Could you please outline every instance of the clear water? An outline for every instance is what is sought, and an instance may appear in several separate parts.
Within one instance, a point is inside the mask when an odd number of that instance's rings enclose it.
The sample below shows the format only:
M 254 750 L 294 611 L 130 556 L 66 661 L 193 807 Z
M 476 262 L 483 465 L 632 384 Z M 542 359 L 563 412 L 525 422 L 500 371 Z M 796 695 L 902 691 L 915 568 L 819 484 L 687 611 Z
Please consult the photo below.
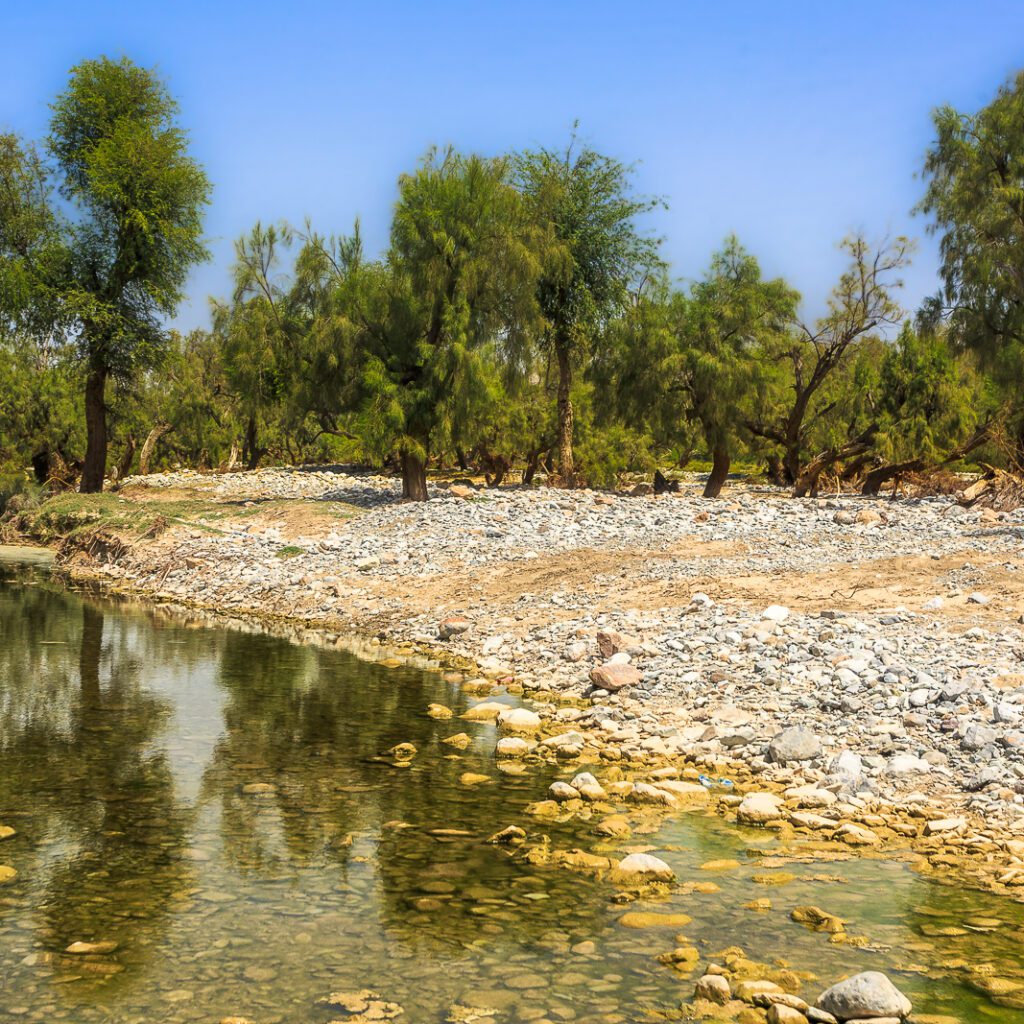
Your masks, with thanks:
M 94 600 L 24 581 L 0 583 L 0 821 L 18 832 L 0 843 L 0 863 L 16 867 L 18 878 L 0 888 L 0 1020 L 92 1022 L 195 1022 L 242 1014 L 260 1024 L 323 1022 L 342 1016 L 316 1004 L 331 991 L 370 988 L 405 1007 L 404 1022 L 442 1022 L 454 1002 L 497 1007 L 497 1021 L 634 1022 L 678 1007 L 692 993 L 692 979 L 656 962 L 679 929 L 633 930 L 620 926 L 612 888 L 584 875 L 525 866 L 483 840 L 510 823 L 548 832 L 557 847 L 595 848 L 588 823 L 538 827 L 522 810 L 545 791 L 556 768 L 506 776 L 496 769 L 492 726 L 429 718 L 426 705 L 443 702 L 459 713 L 476 700 L 436 674 L 364 663 L 347 654 L 246 632 L 196 627 L 160 612 Z M 681 880 L 718 881 L 719 893 L 680 895 L 649 909 L 684 912 L 694 919 L 682 931 L 706 955 L 730 945 L 817 975 L 804 989 L 810 997 L 844 972 L 885 969 L 922 1011 L 968 1021 L 1024 1022 L 1024 1011 L 996 1006 L 963 982 L 969 965 L 988 964 L 999 977 L 1023 978 L 1024 910 L 1019 904 L 923 879 L 903 863 L 858 859 L 784 864 L 795 880 L 769 888 L 753 879 L 776 869 L 772 836 L 733 829 L 708 816 L 689 814 L 640 839 L 672 864 Z M 790 909 L 809 902 L 842 916 L 877 949 L 838 947 L 790 920 Z M 75 940 L 117 942 L 111 954 L 85 958 L 62 954 Z M 396 768 L 382 752 L 407 740 L 420 749 L 410 768 Z M 994 928 L 945 936 L 928 933 L 980 917 L 995 919 Z M 723 856 L 739 859 L 743 867 L 711 875 L 699 865 Z M 439 741 L 463 729 L 476 739 L 461 753 Z M 240 791 L 250 783 L 271 783 L 277 794 L 257 799 Z M 772 899 L 773 911 L 757 914 L 742 905 L 760 896 Z M 470 788 L 458 780 L 468 770 L 494 781 Z M 594 951 L 572 951 L 587 939 Z

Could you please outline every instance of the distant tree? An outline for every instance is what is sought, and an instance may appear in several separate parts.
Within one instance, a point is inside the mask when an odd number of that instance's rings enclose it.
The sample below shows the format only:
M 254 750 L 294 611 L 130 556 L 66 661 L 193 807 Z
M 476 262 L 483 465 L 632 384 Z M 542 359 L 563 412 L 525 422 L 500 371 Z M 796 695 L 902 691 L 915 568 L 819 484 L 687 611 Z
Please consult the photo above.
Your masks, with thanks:
M 879 462 L 866 473 L 861 489 L 866 493 L 877 493 L 883 484 L 909 472 L 917 472 L 962 458 L 987 438 L 986 428 L 990 402 L 985 384 L 968 361 L 956 353 L 943 326 L 939 330 L 917 329 L 907 320 L 895 342 L 887 346 L 877 370 L 877 385 L 866 390 L 873 406 L 871 414 L 879 425 L 873 446 Z
M 70 475 L 80 428 L 71 401 L 76 385 L 75 369 L 63 355 L 63 344 L 69 321 L 65 299 L 69 267 L 61 217 L 52 201 L 51 185 L 45 165 L 35 149 L 11 134 L 0 134 L 0 467 L 21 474 L 29 464 L 39 484 L 55 478 L 64 483 Z
M 746 252 L 734 236 L 728 237 L 722 250 L 714 255 L 708 273 L 687 292 L 671 290 L 666 281 L 656 281 L 642 293 L 619 327 L 614 388 L 622 414 L 632 425 L 641 426 L 663 443 L 691 445 L 694 427 L 704 441 L 713 464 L 704 495 L 717 498 L 726 479 L 734 449 L 743 436 L 765 352 L 790 326 L 799 296 L 780 279 L 765 281 L 755 258 Z
M 1024 71 L 1000 89 L 992 102 L 974 114 L 962 113 L 949 106 L 940 107 L 933 115 L 936 137 L 926 156 L 924 170 L 928 184 L 919 209 L 932 217 L 931 230 L 939 234 L 944 291 L 941 297 L 955 342 L 974 350 L 1005 389 L 1016 417 L 1016 445 L 1019 459 L 1024 456 L 1024 404 L 1020 400 L 1020 384 L 1024 371 L 1024 132 Z
M 713 464 L 704 493 L 705 497 L 717 497 L 728 475 L 732 451 L 744 426 L 744 413 L 751 390 L 756 386 L 757 367 L 771 343 L 786 333 L 800 296 L 781 279 L 763 281 L 757 260 L 743 249 L 733 235 L 713 258 L 709 274 L 693 287 L 688 303 L 677 305 L 678 328 L 683 340 L 681 348 L 682 365 L 691 416 L 700 424 Z
M 354 353 L 359 380 L 358 416 L 361 433 L 372 451 L 397 451 L 401 461 L 404 497 L 413 500 L 427 500 L 426 461 L 432 446 L 453 448 L 468 439 L 469 427 L 488 395 L 484 350 L 500 347 L 509 359 L 525 347 L 525 339 L 539 327 L 536 295 L 542 248 L 539 235 L 511 181 L 508 161 L 490 160 L 449 152 L 428 155 L 416 172 L 401 176 L 387 263 L 356 268 L 350 280 L 348 350 Z
M 292 347 L 298 343 L 299 326 L 292 318 L 288 282 L 282 266 L 283 255 L 291 241 L 289 230 L 257 223 L 251 231 L 235 242 L 234 287 L 230 303 L 214 303 L 214 332 L 220 341 L 226 382 L 235 395 L 244 420 L 242 457 L 250 469 L 255 469 L 266 453 L 265 438 L 261 441 L 261 426 L 281 410 L 291 383 L 293 364 Z
M 834 409 L 837 399 L 830 397 L 823 401 L 824 385 L 843 364 L 853 346 L 860 338 L 899 323 L 904 313 L 892 293 L 903 284 L 898 274 L 908 265 L 913 245 L 903 236 L 873 248 L 862 236 L 854 236 L 841 243 L 850 261 L 829 298 L 827 313 L 812 325 L 801 322 L 780 342 L 773 355 L 789 369 L 788 394 L 776 396 L 774 407 L 766 403 L 748 425 L 753 434 L 778 445 L 782 453 L 782 465 L 787 481 L 798 484 L 807 454 L 808 442 L 815 423 Z
M 658 263 L 658 240 L 641 235 L 636 217 L 660 204 L 659 200 L 635 196 L 631 188 L 632 168 L 585 146 L 577 147 L 575 135 L 564 152 L 543 149 L 522 153 L 516 160 L 516 179 L 536 221 L 550 230 L 557 241 L 556 257 L 548 260 L 538 291 L 540 307 L 547 323 L 541 339 L 557 368 L 557 394 L 559 473 L 565 485 L 574 483 L 572 387 L 575 373 L 600 338 L 607 324 L 628 305 L 631 285 Z
M 176 122 L 177 105 L 155 74 L 123 58 L 117 62 L 104 57 L 73 67 L 68 88 L 55 100 L 48 145 L 62 175 L 61 192 L 76 212 L 67 229 L 71 279 L 67 294 L 85 374 L 86 451 L 80 486 L 83 492 L 102 491 L 108 448 L 106 390 L 110 378 L 126 380 L 156 360 L 166 341 L 161 318 L 175 311 L 190 267 L 207 257 L 201 238 L 201 217 L 211 189 L 204 172 L 188 154 L 186 135 Z
M 63 223 L 52 201 L 52 188 L 46 167 L 35 148 L 9 133 L 0 135 L 0 342 L 25 345 L 32 344 L 51 350 L 60 342 L 66 319 L 63 296 L 68 274 L 68 253 L 62 231 Z

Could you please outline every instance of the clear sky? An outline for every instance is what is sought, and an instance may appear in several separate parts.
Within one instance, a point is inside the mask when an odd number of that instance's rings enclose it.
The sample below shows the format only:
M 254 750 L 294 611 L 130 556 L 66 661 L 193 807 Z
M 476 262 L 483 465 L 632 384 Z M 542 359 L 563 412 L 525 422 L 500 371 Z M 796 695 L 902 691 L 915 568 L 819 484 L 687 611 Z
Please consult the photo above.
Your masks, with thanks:
M 396 178 L 435 142 L 486 153 L 565 142 L 576 118 L 586 142 L 625 161 L 640 161 L 636 179 L 640 191 L 663 196 L 670 206 L 651 220 L 677 277 L 693 278 L 728 232 L 736 232 L 770 275 L 783 274 L 804 294 L 806 312 L 817 313 L 842 264 L 834 245 L 851 230 L 914 235 L 922 242 L 903 297 L 910 309 L 936 289 L 937 245 L 911 210 L 921 194 L 919 168 L 931 135 L 930 110 L 943 102 L 971 111 L 986 103 L 1009 74 L 1024 66 L 1024 1 L 864 0 L 856 4 L 827 0 L 736 0 L 730 3 L 518 0 L 514 3 L 182 0 L 6 0 L 0 8 L 0 126 L 37 139 L 45 134 L 49 102 L 77 60 L 105 54 L 157 67 L 178 98 L 194 151 L 215 185 L 207 226 L 213 259 L 193 273 L 178 325 L 185 328 L 208 323 L 207 296 L 227 294 L 233 239 L 258 220 L 302 222 L 307 215 L 322 232 L 347 231 L 358 215 L 371 252 L 385 246 Z

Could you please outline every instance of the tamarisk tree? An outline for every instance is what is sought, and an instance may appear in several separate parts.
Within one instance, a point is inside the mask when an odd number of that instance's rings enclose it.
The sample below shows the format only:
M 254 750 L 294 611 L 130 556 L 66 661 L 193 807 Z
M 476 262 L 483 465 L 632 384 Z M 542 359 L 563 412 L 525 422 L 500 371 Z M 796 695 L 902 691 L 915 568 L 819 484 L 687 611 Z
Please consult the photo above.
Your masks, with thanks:
M 1020 381 L 1024 366 L 1024 88 L 1024 71 L 1000 89 L 995 98 L 977 113 L 962 113 L 947 105 L 933 114 L 936 138 L 926 157 L 924 169 L 928 185 L 919 209 L 933 218 L 930 229 L 940 235 L 941 272 L 945 288 L 940 300 L 955 342 L 979 354 L 983 365 L 1003 387 L 1015 421 L 1013 444 L 1018 462 L 1024 459 L 1024 404 L 1020 399 Z
M 360 380 L 359 422 L 362 435 L 379 452 L 396 451 L 401 461 L 404 498 L 427 500 L 426 461 L 433 445 L 457 446 L 489 394 L 484 351 L 497 349 L 509 356 L 525 347 L 527 337 L 540 327 L 536 288 L 544 251 L 543 232 L 536 228 L 512 183 L 508 160 L 464 156 L 450 150 L 442 154 L 430 153 L 414 173 L 401 176 L 388 256 L 383 263 L 354 269 L 356 277 L 349 291 L 347 317 L 357 332 L 354 355 Z
M 763 411 L 748 423 L 751 433 L 780 446 L 785 479 L 802 490 L 811 484 L 801 480 L 811 428 L 835 407 L 834 400 L 819 401 L 825 384 L 842 365 L 855 342 L 869 334 L 899 324 L 904 314 L 893 293 L 901 287 L 900 271 L 908 265 L 913 245 L 903 236 L 873 247 L 862 235 L 845 239 L 841 246 L 850 260 L 828 300 L 828 311 L 813 324 L 798 322 L 793 330 L 782 337 L 774 355 L 790 369 L 790 394 L 773 408 Z M 827 466 L 850 452 L 841 447 L 815 457 L 815 480 Z M 870 442 L 867 436 L 854 443 L 856 448 Z
M 80 487 L 83 492 L 102 491 L 108 448 L 106 390 L 110 379 L 130 380 L 139 369 L 156 362 L 166 340 L 161 318 L 176 311 L 189 268 L 207 256 L 201 240 L 201 216 L 210 194 L 209 182 L 199 165 L 189 156 L 186 133 L 177 125 L 177 104 L 154 73 L 123 58 L 117 61 L 102 57 L 73 67 L 68 87 L 54 102 L 48 146 L 62 175 L 60 191 L 76 211 L 66 228 L 70 265 L 67 300 L 85 373 L 84 399 L 87 442 Z
M 630 188 L 632 168 L 585 146 L 576 149 L 575 136 L 564 152 L 542 149 L 521 154 L 517 160 L 516 179 L 537 223 L 551 230 L 557 242 L 557 258 L 549 260 L 539 281 L 538 300 L 547 324 L 541 339 L 557 366 L 557 397 L 559 473 L 564 484 L 572 487 L 575 477 L 573 451 L 574 419 L 572 396 L 574 374 L 600 338 L 609 321 L 628 306 L 631 287 L 639 277 L 658 264 L 658 241 L 641 235 L 635 218 L 660 204 L 660 200 L 637 197 Z

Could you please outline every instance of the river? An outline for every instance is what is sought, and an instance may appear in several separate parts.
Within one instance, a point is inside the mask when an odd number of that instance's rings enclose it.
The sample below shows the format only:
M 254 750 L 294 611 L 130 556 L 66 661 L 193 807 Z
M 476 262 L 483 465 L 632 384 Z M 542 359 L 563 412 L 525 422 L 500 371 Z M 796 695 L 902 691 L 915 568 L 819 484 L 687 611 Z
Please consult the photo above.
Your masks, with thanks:
M 261 1024 L 307 1024 L 347 1018 L 317 1002 L 333 992 L 369 988 L 402 1007 L 408 1024 L 444 1021 L 453 1004 L 493 1008 L 495 1022 L 635 1022 L 681 1008 L 696 979 L 657 962 L 682 930 L 706 963 L 727 946 L 810 975 L 801 993 L 810 999 L 846 972 L 882 969 L 911 997 L 917 1011 L 960 1021 L 1024 1022 L 1024 1011 L 994 1005 L 966 981 L 981 963 L 999 977 L 1023 981 L 1024 908 L 1014 902 L 927 880 L 901 860 L 790 861 L 777 857 L 772 834 L 729 827 L 710 814 L 683 814 L 651 834 L 632 838 L 673 865 L 680 883 L 716 881 L 718 891 L 681 893 L 644 909 L 687 914 L 693 921 L 681 928 L 623 928 L 613 887 L 587 875 L 527 865 L 485 839 L 512 823 L 547 833 L 558 847 L 596 848 L 590 823 L 538 824 L 523 811 L 557 777 L 570 778 L 573 770 L 544 765 L 508 775 L 495 763 L 493 725 L 430 718 L 425 708 L 436 701 L 460 713 L 477 700 L 438 673 L 364 662 L 346 653 L 243 630 L 202 627 L 162 611 L 69 593 L 41 578 L 0 582 L 0 822 L 16 834 L 0 842 L 0 862 L 18 872 L 0 891 L 0 1019 L 86 1024 L 216 1021 L 235 1014 Z M 811 903 L 849 920 L 848 932 L 867 937 L 868 949 L 835 944 L 789 919 L 790 910 Z M 419 750 L 406 768 L 384 753 L 403 741 Z M 114 944 L 84 957 L 63 952 L 75 942 Z M 736 859 L 741 866 L 712 873 L 700 867 L 715 859 Z M 464 751 L 441 742 L 461 730 L 474 738 Z M 758 913 L 744 904 L 770 898 L 772 910 Z M 469 771 L 489 780 L 471 786 L 460 780 Z

